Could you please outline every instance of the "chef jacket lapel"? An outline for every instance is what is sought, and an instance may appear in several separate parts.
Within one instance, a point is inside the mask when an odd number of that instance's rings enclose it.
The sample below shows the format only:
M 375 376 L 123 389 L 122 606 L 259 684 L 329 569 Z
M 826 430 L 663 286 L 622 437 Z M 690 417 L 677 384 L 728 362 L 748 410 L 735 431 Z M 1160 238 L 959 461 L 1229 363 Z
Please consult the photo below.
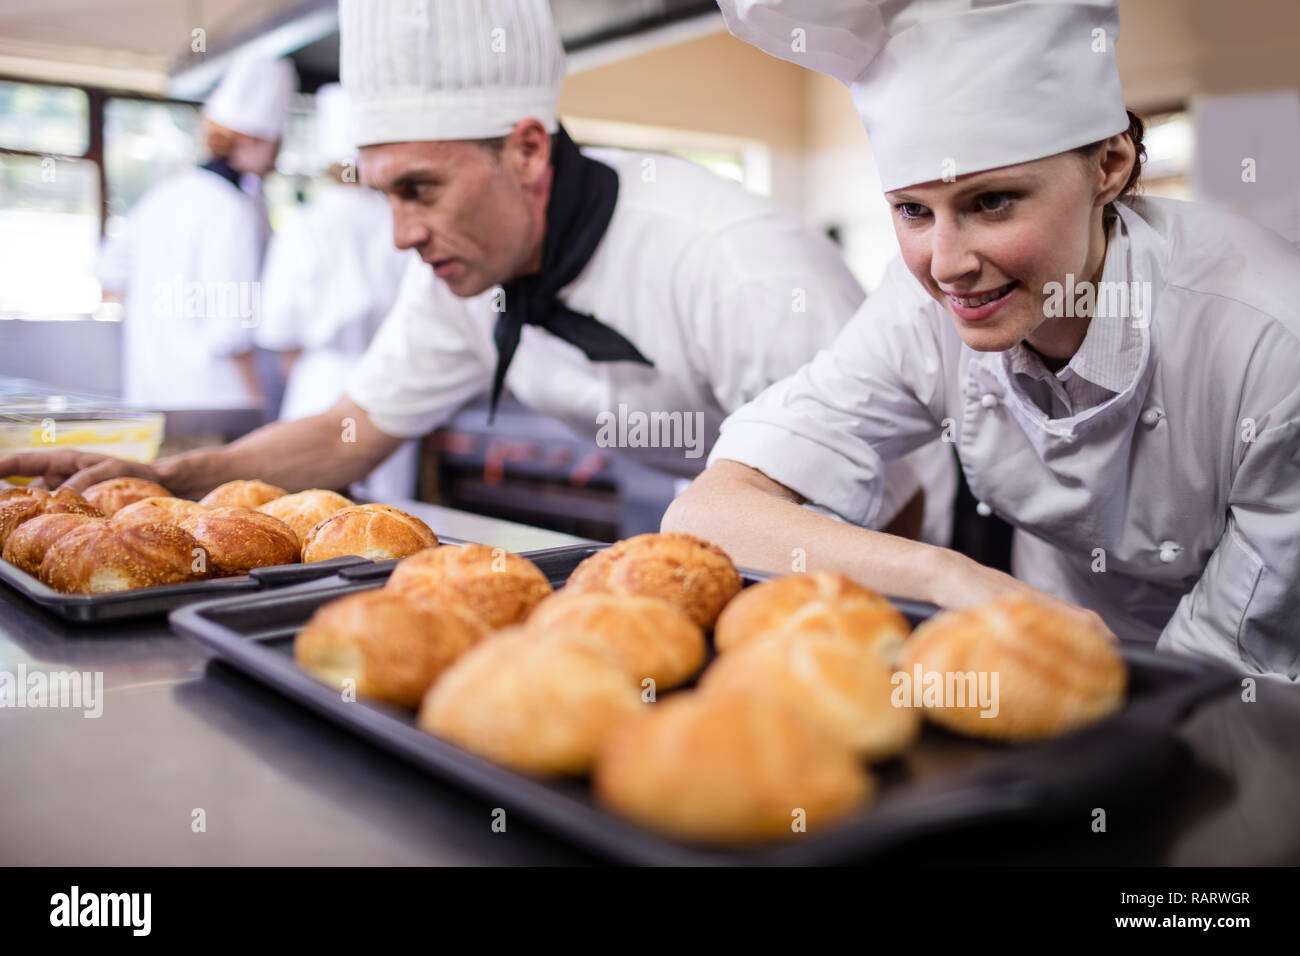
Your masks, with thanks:
M 596 250 L 613 215 L 618 193 L 618 174 L 606 165 L 583 155 L 561 125 L 555 136 L 555 169 L 548 205 L 541 272 L 502 283 L 505 311 L 498 317 L 493 334 L 499 356 L 492 383 L 489 423 L 493 419 L 504 381 L 525 324 L 539 326 L 581 349 L 591 361 L 633 361 L 653 367 L 653 363 L 620 333 L 594 317 L 571 309 L 558 299 L 558 292 L 579 276 Z

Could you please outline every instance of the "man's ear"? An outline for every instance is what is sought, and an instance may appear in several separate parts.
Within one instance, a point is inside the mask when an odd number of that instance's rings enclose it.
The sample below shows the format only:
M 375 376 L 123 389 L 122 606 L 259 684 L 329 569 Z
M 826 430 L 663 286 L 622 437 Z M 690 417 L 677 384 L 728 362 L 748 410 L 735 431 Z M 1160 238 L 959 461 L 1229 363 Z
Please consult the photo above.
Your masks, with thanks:
M 1130 136 L 1125 132 L 1109 137 L 1099 151 L 1098 185 L 1100 190 L 1095 205 L 1103 206 L 1117 198 L 1126 185 L 1136 159 L 1136 149 Z
M 508 161 L 521 182 L 529 185 L 539 182 L 544 176 L 550 165 L 551 149 L 551 138 L 544 125 L 535 119 L 526 119 L 518 122 L 506 138 L 505 150 Z

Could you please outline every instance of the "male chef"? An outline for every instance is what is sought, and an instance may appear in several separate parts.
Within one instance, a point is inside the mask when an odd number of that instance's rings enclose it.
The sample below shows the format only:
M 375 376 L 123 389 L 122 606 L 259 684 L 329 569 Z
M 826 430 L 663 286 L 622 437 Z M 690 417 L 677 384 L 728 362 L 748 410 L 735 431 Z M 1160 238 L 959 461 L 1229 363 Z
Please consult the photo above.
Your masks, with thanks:
M 489 393 L 493 409 L 505 388 L 526 405 L 666 472 L 689 477 L 701 470 L 724 417 L 829 345 L 864 297 L 832 244 L 775 204 L 688 162 L 664 156 L 609 150 L 579 150 L 557 120 L 556 107 L 564 70 L 564 53 L 545 0 L 397 4 L 373 0 L 342 0 L 340 7 L 341 73 L 352 104 L 362 180 L 391 201 L 395 245 L 418 252 L 403 277 L 396 303 L 333 408 L 323 414 L 266 426 L 223 448 L 192 451 L 147 466 L 76 454 L 0 457 L 0 474 L 39 474 L 51 485 L 69 477 L 74 489 L 123 473 L 152 477 L 179 495 L 198 495 L 228 479 L 257 477 L 289 489 L 339 488 L 366 475 L 407 439 L 434 431 L 475 395 Z M 887 498 L 876 524 L 885 526 L 902 512 L 915 533 L 922 495 L 914 469 L 906 462 L 886 476 Z M 952 459 L 937 447 L 938 472 Z

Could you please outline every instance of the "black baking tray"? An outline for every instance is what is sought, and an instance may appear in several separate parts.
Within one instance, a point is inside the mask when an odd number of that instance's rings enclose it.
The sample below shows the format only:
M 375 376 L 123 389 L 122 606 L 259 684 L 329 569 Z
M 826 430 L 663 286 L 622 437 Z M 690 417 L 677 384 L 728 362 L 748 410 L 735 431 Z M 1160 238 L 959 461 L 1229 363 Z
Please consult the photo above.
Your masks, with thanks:
M 161 616 L 186 603 L 226 596 L 243 595 L 328 578 L 344 568 L 364 566 L 386 576 L 397 561 L 374 562 L 360 556 L 341 556 L 327 561 L 278 565 L 252 569 L 248 574 L 102 594 L 71 594 L 57 591 L 9 562 L 0 560 L 0 580 L 32 601 L 70 621 L 89 624 Z M 461 539 L 439 536 L 439 542 L 445 544 L 465 544 Z
M 292 638 L 319 606 L 340 596 L 382 585 L 390 566 L 344 567 L 334 577 L 258 595 L 210 601 L 180 608 L 169 616 L 172 629 L 203 644 L 236 668 L 434 775 L 450 781 L 503 808 L 521 814 L 610 860 L 647 865 L 807 865 L 861 862 L 924 836 L 986 823 L 1066 812 L 1088 813 L 1102 795 L 1143 793 L 1175 766 L 1183 751 L 1172 732 L 1179 720 L 1202 701 L 1236 685 L 1231 674 L 1200 662 L 1129 646 L 1121 647 L 1129 669 L 1129 700 L 1120 715 L 1054 741 L 1016 747 L 966 740 L 926 724 L 920 742 L 901 758 L 872 768 L 881 789 L 876 801 L 825 829 L 746 848 L 720 848 L 680 842 L 618 817 L 595 803 L 585 780 L 529 777 L 490 762 L 419 730 L 413 714 L 375 701 L 344 702 L 337 691 L 316 681 L 294 663 Z M 603 546 L 576 545 L 525 553 L 558 587 L 580 561 Z M 896 601 L 914 624 L 935 613 L 932 605 Z M 742 571 L 747 586 L 770 576 Z

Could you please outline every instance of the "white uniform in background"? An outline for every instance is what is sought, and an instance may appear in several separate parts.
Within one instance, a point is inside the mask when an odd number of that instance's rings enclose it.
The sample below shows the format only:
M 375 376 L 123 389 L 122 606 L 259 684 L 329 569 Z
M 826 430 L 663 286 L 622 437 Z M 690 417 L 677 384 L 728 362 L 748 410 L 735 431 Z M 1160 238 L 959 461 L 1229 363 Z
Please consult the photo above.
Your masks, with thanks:
M 525 406 L 560 420 L 581 436 L 679 477 L 700 472 L 723 418 L 775 380 L 793 371 L 839 332 L 864 296 L 833 244 L 772 202 L 693 164 L 667 156 L 588 149 L 586 155 L 614 169 L 619 183 L 609 223 L 585 266 L 556 293 L 556 301 L 620 333 L 652 366 L 632 360 L 593 361 L 583 349 L 537 325 L 524 325 L 504 384 Z M 519 121 L 532 117 L 557 134 L 556 104 L 565 69 L 562 48 L 545 0 L 433 5 L 421 19 L 381 1 L 343 0 L 340 4 L 341 71 L 352 105 L 358 144 L 483 139 L 508 135 Z M 498 357 L 494 329 L 501 315 L 493 289 L 471 298 L 457 298 L 423 261 L 412 258 L 397 302 L 346 389 L 382 432 L 401 437 L 419 437 L 445 423 L 462 404 L 491 388 Z M 949 448 L 927 449 L 936 470 L 950 479 L 946 491 L 926 486 L 937 534 L 947 539 L 955 467 Z M 895 464 L 883 524 L 920 486 L 909 462 Z M 485 31 L 484 24 L 504 23 L 500 31 Z
M 252 349 L 260 292 L 259 283 L 262 258 L 270 231 L 263 204 L 216 173 L 196 168 L 178 173 L 149 190 L 129 212 L 124 231 L 106 242 L 96 271 L 103 288 L 125 294 L 123 338 L 124 399 L 130 404 L 162 408 L 236 407 L 254 405 L 254 399 L 230 357 Z
M 241 407 L 256 403 L 231 357 L 251 350 L 261 308 L 261 267 L 270 231 L 259 181 L 253 176 L 241 176 L 225 165 L 225 175 L 206 167 L 183 171 L 154 186 L 130 209 L 124 231 L 106 242 L 96 272 L 104 290 L 124 294 L 123 391 L 128 403 L 162 408 Z M 204 116 L 214 123 L 245 135 L 276 141 L 281 135 L 297 80 L 290 61 L 249 58 L 234 62 L 204 106 Z
M 268 252 L 264 277 L 263 318 L 255 334 L 258 345 L 275 351 L 302 350 L 291 369 L 280 411 L 280 419 L 295 419 L 324 412 L 342 396 L 346 379 L 370 343 L 395 300 L 404 268 L 413 254 L 397 250 L 392 243 L 392 222 L 387 201 L 380 194 L 358 186 L 333 185 L 296 212 L 278 231 Z M 418 443 L 408 442 L 367 478 L 358 492 L 377 499 L 414 497 Z

